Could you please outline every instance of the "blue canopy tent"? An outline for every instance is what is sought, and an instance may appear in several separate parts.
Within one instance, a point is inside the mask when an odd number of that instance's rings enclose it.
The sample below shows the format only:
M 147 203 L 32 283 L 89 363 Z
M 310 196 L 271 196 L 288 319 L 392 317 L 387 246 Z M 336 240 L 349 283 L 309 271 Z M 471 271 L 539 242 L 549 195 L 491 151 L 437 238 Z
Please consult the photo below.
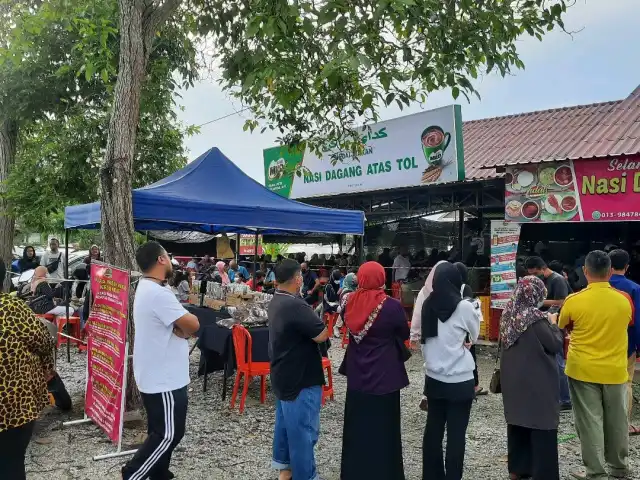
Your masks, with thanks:
M 153 184 L 132 191 L 134 226 L 137 231 L 169 230 L 180 231 L 196 231 L 213 234 L 222 233 L 249 233 L 276 234 L 290 232 L 364 235 L 364 213 L 360 211 L 329 209 L 309 205 L 285 198 L 269 190 L 245 174 L 215 146 L 179 171 Z M 99 227 L 101 219 L 99 202 L 67 207 L 65 211 L 65 229 L 91 229 Z

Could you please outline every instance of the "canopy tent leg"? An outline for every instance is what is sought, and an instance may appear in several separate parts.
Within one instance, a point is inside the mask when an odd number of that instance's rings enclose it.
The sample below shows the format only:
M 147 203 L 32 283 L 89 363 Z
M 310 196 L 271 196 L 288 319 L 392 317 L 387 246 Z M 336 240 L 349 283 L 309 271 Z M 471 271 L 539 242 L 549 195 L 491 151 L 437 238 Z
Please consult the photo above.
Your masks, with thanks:
M 65 332 L 68 332 L 69 317 L 70 287 L 68 280 L 69 276 L 69 229 L 65 229 L 65 255 L 64 274 L 65 280 L 64 280 L 65 314 L 66 318 L 65 321 Z M 66 338 L 67 359 L 70 364 L 71 359 L 70 354 L 70 339 Z
M 239 260 L 240 236 L 240 233 L 236 233 L 235 255 L 235 260 L 237 264 Z
M 359 251 L 358 255 L 359 257 L 359 264 L 361 265 L 363 264 L 365 259 L 364 248 L 364 234 L 359 236 L 358 244 L 359 246 Z
M 255 234 L 254 248 L 253 265 L 253 275 L 254 281 L 253 279 L 254 285 L 256 281 L 257 282 L 256 276 L 257 268 L 258 246 L 259 242 L 259 231 L 260 230 L 256 229 Z

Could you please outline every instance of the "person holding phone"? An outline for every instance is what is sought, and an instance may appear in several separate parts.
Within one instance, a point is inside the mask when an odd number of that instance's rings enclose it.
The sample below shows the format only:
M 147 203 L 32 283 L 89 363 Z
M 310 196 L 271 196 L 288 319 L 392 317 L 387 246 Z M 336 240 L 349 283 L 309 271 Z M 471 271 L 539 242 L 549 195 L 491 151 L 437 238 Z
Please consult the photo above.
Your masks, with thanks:
M 534 276 L 527 276 L 520 280 L 511 299 L 503 311 L 500 324 L 501 354 L 500 362 L 501 382 L 505 418 L 507 423 L 508 469 L 511 480 L 530 478 L 534 480 L 559 480 L 557 433 L 560 406 L 557 401 L 558 371 L 554 357 L 563 349 L 563 334 L 557 326 L 557 314 L 547 313 L 540 310 L 545 298 L 546 290 L 542 281 Z
M 569 294 L 569 285 L 566 279 L 560 274 L 550 269 L 545 261 L 540 257 L 533 256 L 527 259 L 525 264 L 528 274 L 537 277 L 544 282 L 547 294 L 540 311 L 548 311 L 553 307 L 554 313 L 558 313 L 562 305 Z M 569 392 L 569 385 L 567 377 L 565 373 L 566 362 L 563 350 L 556 355 L 559 376 L 560 406 L 561 411 L 571 411 L 572 407 L 571 398 Z M 564 330 L 565 338 L 568 333 Z

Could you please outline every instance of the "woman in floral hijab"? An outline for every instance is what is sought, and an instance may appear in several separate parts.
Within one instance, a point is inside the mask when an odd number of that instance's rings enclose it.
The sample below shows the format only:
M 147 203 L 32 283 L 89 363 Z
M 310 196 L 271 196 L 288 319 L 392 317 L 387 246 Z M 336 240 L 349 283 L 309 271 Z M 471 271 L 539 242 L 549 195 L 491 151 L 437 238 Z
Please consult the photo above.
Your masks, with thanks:
M 541 319 L 546 318 L 546 314 L 539 310 L 546 297 L 546 289 L 544 284 L 539 278 L 532 276 L 528 276 L 521 279 L 516 288 L 512 297 L 507 304 L 503 312 L 500 324 L 500 337 L 503 350 L 510 348 L 527 329 L 534 323 Z
M 512 298 L 508 303 L 503 313 L 500 326 L 500 335 L 502 348 L 501 355 L 500 377 L 505 418 L 507 426 L 508 462 L 510 478 L 516 480 L 527 478 L 550 480 L 559 480 L 557 433 L 559 421 L 559 376 L 555 356 L 563 350 L 563 334 L 556 324 L 557 316 L 545 313 L 539 309 L 546 296 L 546 290 L 542 281 L 535 276 L 525 276 L 518 284 Z

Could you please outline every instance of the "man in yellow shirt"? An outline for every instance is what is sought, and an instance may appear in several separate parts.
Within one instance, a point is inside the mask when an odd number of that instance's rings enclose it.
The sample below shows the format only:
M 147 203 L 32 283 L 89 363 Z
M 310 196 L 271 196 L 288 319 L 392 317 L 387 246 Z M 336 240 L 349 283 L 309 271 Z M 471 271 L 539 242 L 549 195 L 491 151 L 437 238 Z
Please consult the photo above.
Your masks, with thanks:
M 629 297 L 610 286 L 611 262 L 606 253 L 598 250 L 589 253 L 585 261 L 584 272 L 589 285 L 584 291 L 568 296 L 561 310 L 558 326 L 562 328 L 573 326 L 566 367 L 574 413 L 576 430 L 581 442 L 582 459 L 587 472 L 571 474 L 577 479 L 604 480 L 609 479 L 604 462 L 610 467 L 610 475 L 615 478 L 627 478 L 629 445 L 628 440 L 628 421 L 626 412 L 627 354 L 627 328 L 632 318 L 632 307 Z

